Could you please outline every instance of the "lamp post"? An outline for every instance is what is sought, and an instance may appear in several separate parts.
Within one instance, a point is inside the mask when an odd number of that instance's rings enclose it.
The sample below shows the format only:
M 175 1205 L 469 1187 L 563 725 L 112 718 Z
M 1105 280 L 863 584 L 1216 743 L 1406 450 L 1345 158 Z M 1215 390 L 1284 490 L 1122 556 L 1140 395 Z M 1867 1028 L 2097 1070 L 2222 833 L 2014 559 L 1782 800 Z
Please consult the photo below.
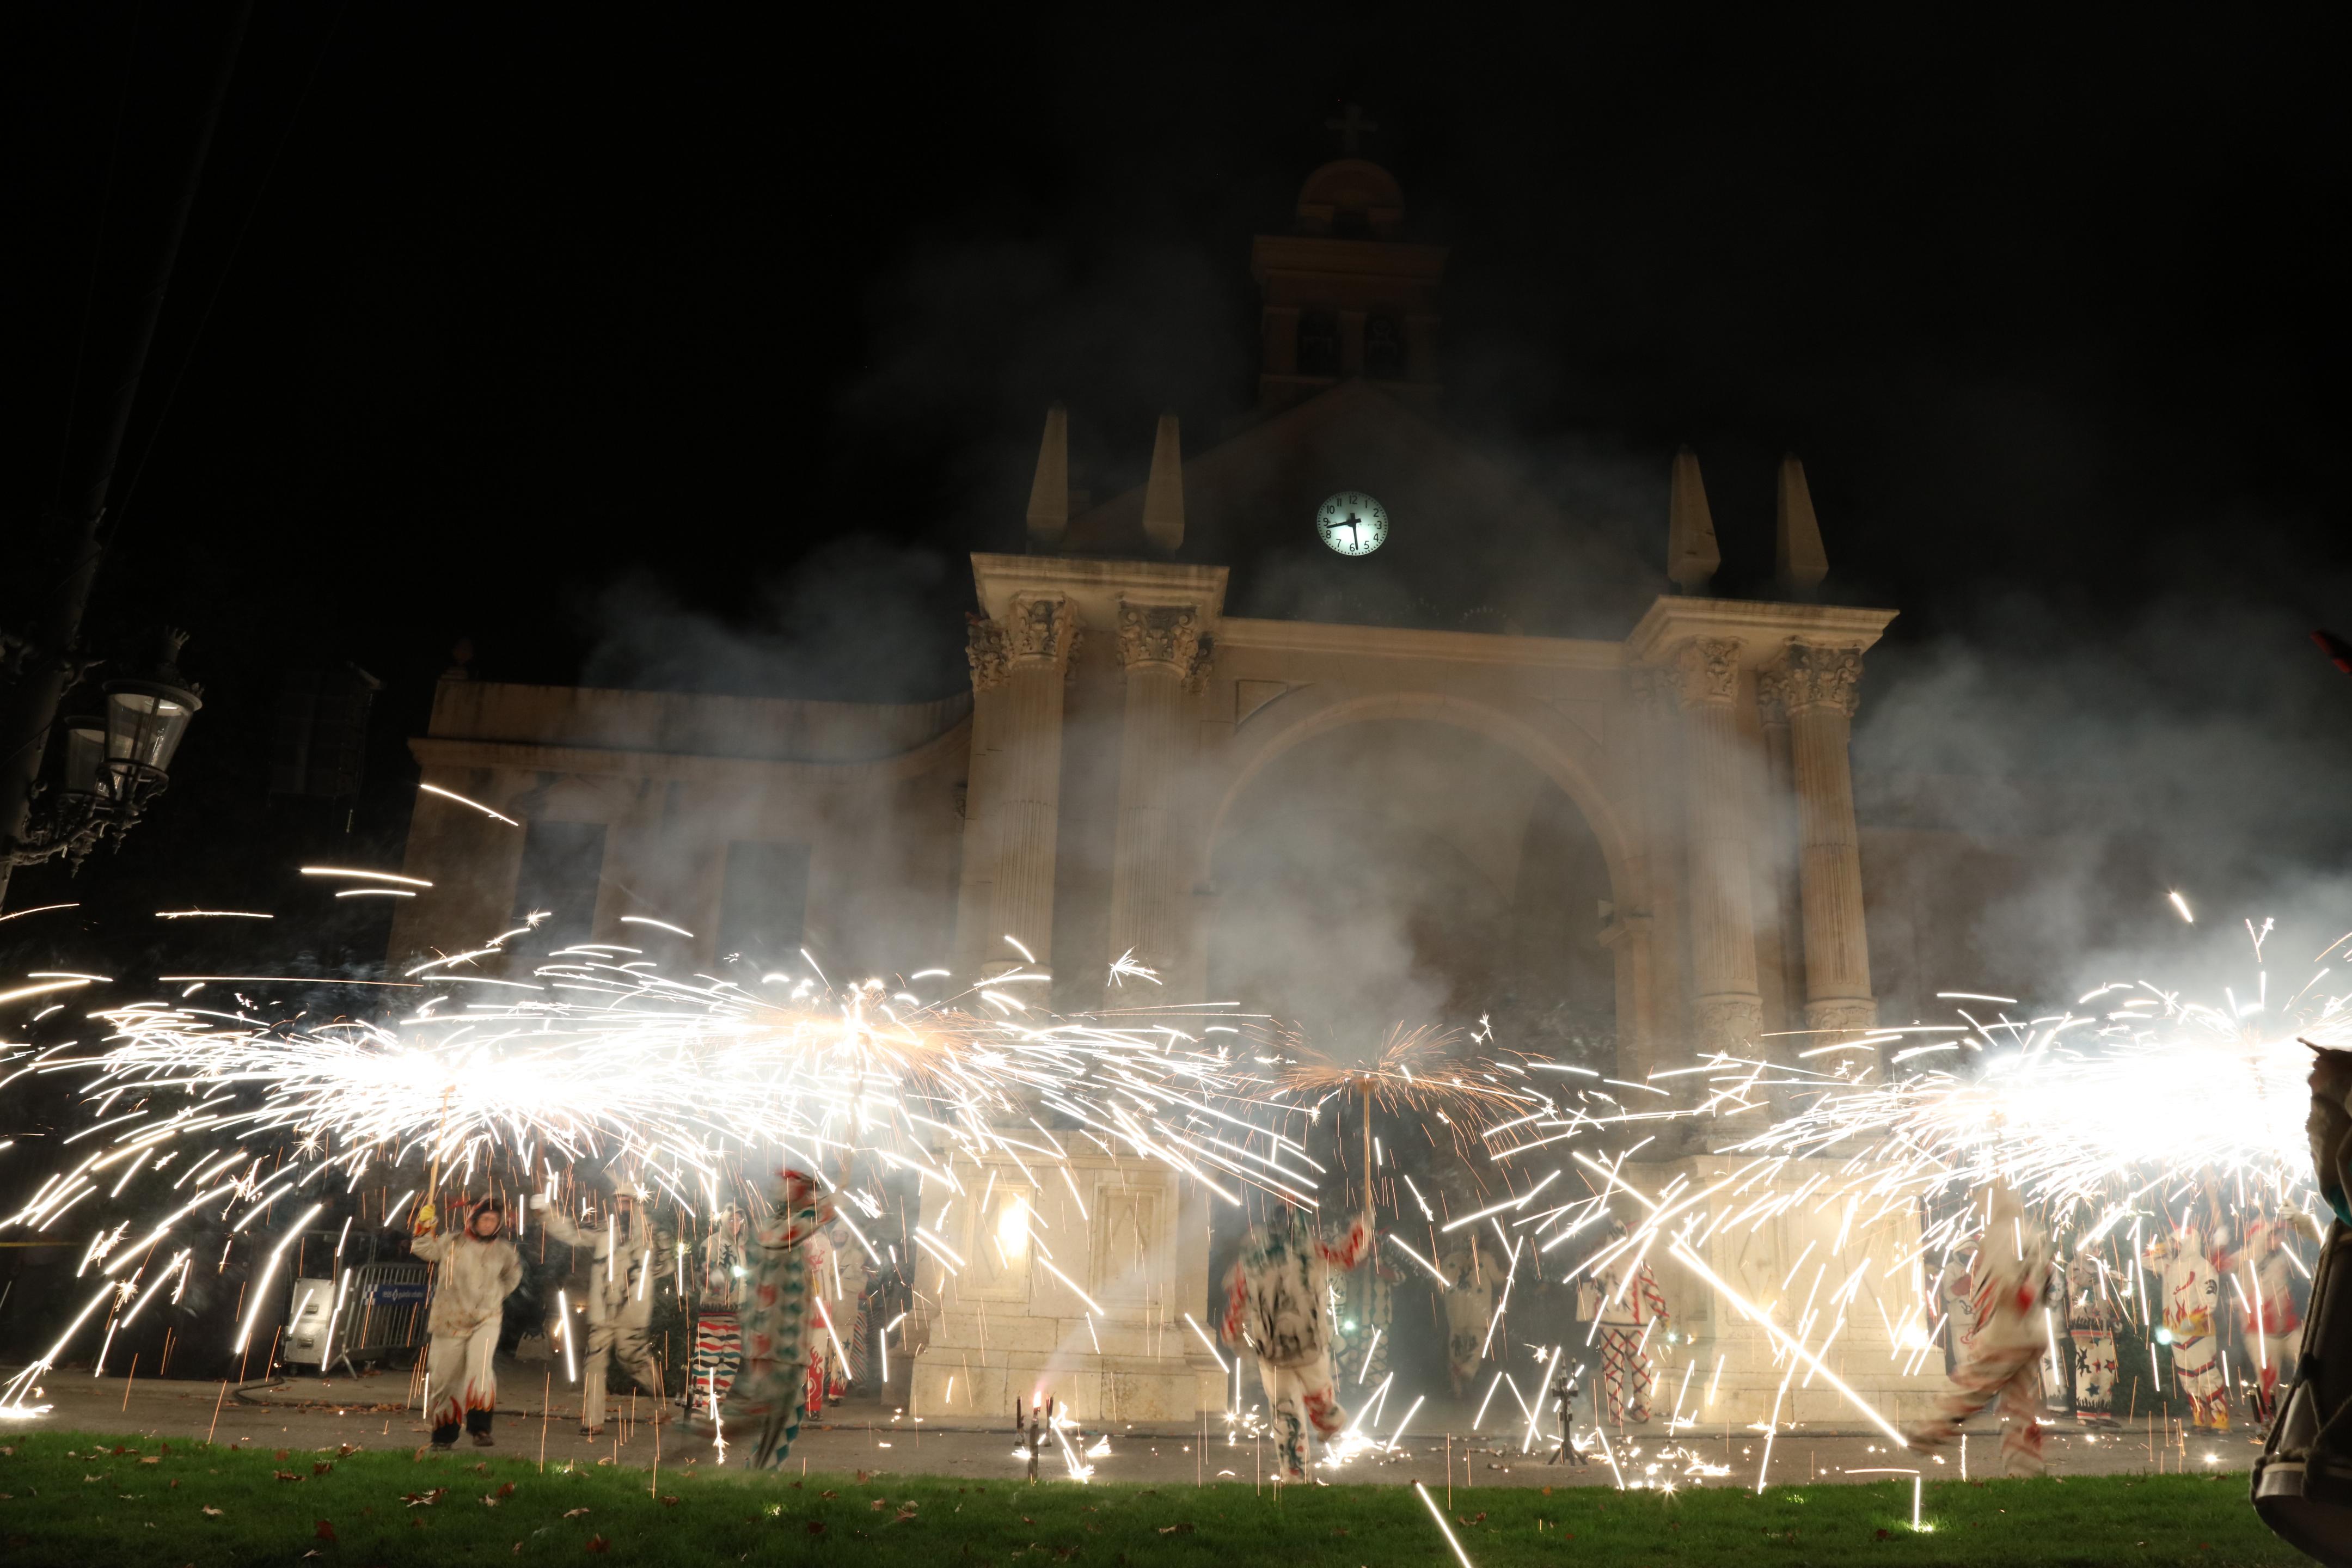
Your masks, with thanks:
M 19 829 L 0 850 L 0 876 L 12 868 L 64 858 L 75 867 L 110 837 L 118 844 L 167 786 L 170 765 L 194 714 L 203 706 L 199 689 L 181 676 L 175 661 L 186 634 L 168 629 L 162 636 L 155 661 L 137 677 L 110 680 L 101 688 L 104 712 L 66 718 L 55 727 L 63 754 L 55 788 L 30 790 Z
M 47 560 L 31 571 L 49 579 L 36 625 L 18 631 L 0 627 L 0 908 L 14 866 L 86 853 L 105 833 L 68 820 L 85 815 L 125 829 L 155 794 L 194 705 L 194 693 L 176 675 L 174 640 L 150 681 L 110 682 L 107 691 L 106 763 L 95 774 L 85 767 L 90 726 L 68 720 L 63 738 L 73 755 L 67 788 L 51 806 L 41 805 L 43 768 L 65 696 L 89 666 L 81 646 L 82 622 L 104 550 L 103 522 L 114 470 L 187 223 L 251 15 L 251 0 L 243 0 L 234 15 L 220 67 L 191 142 L 187 168 L 170 213 L 152 276 L 136 300 L 110 405 L 93 426 L 93 438 L 67 469 L 47 519 Z M 120 799 L 106 794 L 120 784 Z

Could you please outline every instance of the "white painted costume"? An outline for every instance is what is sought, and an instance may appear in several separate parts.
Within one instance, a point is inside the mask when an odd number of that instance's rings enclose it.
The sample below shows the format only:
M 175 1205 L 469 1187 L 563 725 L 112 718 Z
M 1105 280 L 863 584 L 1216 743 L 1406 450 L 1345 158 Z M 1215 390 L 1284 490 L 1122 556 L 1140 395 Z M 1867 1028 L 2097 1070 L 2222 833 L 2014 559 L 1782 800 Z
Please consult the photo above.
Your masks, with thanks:
M 421 1234 L 411 1237 L 412 1255 L 436 1265 L 434 1297 L 428 1318 L 429 1342 L 425 1409 L 435 1447 L 452 1447 L 462 1425 L 482 1447 L 489 1444 L 496 1398 L 494 1359 L 507 1299 L 521 1283 L 524 1269 L 516 1249 L 502 1227 L 498 1237 L 485 1240 L 471 1231 L 477 1215 L 485 1211 L 499 1212 L 495 1200 L 485 1200 L 468 1212 L 465 1230 L 445 1234 Z
M 1352 1270 L 1371 1245 L 1373 1234 L 1370 1213 L 1360 1215 L 1339 1243 L 1328 1242 L 1313 1233 L 1304 1216 L 1290 1209 L 1268 1226 L 1254 1229 L 1226 1279 L 1226 1308 L 1221 1327 L 1227 1344 L 1247 1344 L 1257 1358 L 1261 1384 L 1277 1432 L 1281 1459 L 1288 1479 L 1305 1480 L 1308 1426 L 1327 1440 L 1338 1434 L 1346 1416 L 1337 1396 L 1329 1355 L 1331 1337 L 1328 1315 L 1328 1269 Z
M 582 1428 L 592 1435 L 602 1429 L 605 1416 L 607 1362 L 614 1362 L 646 1393 L 662 1397 L 662 1377 L 648 1343 L 654 1261 L 658 1244 L 641 1196 L 625 1224 L 611 1214 L 604 1225 L 584 1229 L 541 1196 L 533 1196 L 533 1210 L 544 1209 L 544 1223 L 550 1237 L 571 1247 L 593 1249 L 585 1302 L 588 1320 L 587 1355 L 583 1370 Z
M 1988 1222 L 1969 1271 L 1973 1295 L 1964 1308 L 1954 1310 L 1956 1328 L 1964 1310 L 1969 1328 L 1967 1356 L 1952 1373 L 1953 1387 L 1938 1399 L 1937 1415 L 1909 1429 L 1906 1445 L 1916 1451 L 1930 1451 L 1957 1440 L 1966 1419 L 1997 1400 L 2004 1422 L 2001 1448 L 2004 1474 L 2036 1477 L 2043 1472 L 2042 1369 L 2051 1320 L 2044 1300 L 2051 1278 L 2050 1249 L 2041 1227 L 2026 1221 L 2015 1191 L 2000 1184 L 1990 1194 Z
M 2194 1223 L 2176 1228 L 2169 1237 L 2150 1242 L 2145 1256 L 2148 1268 L 2160 1272 L 2161 1322 L 2171 1337 L 2170 1357 L 2181 1391 L 2190 1404 L 2192 1424 L 2200 1428 L 2225 1432 L 2231 1426 L 2228 1394 L 2221 1363 L 2221 1302 L 2225 1289 L 2209 1251 L 2210 1244 L 2203 1227 Z

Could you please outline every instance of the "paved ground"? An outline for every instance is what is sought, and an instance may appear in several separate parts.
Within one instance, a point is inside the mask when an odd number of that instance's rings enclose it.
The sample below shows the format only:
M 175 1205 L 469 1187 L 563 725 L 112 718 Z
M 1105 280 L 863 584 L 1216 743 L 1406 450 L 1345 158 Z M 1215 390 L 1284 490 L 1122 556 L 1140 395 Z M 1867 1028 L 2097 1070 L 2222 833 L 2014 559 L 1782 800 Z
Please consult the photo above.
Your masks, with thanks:
M 308 1449 L 338 1446 L 414 1448 L 428 1441 L 404 1372 L 364 1377 L 296 1378 L 240 1392 L 208 1384 L 54 1373 L 44 1383 L 42 1424 L 82 1429 Z M 1445 1484 L 1459 1486 L 1613 1485 L 1620 1473 L 1629 1482 L 1754 1486 L 1768 1458 L 1764 1438 L 1749 1431 L 1668 1434 L 1659 1427 L 1609 1434 L 1615 1472 L 1594 1446 L 1588 1467 L 1544 1464 L 1549 1442 L 1524 1455 L 1525 1416 L 1470 1436 L 1468 1412 L 1424 1407 L 1390 1455 L 1365 1451 L 1349 1462 L 1338 1479 Z M 1011 1432 L 913 1425 L 871 1403 L 849 1402 L 804 1429 L 792 1458 L 812 1470 L 916 1473 L 1013 1479 L 1026 1473 Z M 577 1435 L 577 1400 L 555 1383 L 551 1409 L 542 1416 L 543 1367 L 502 1367 L 497 1448 L 503 1455 L 643 1467 L 655 1462 L 651 1401 L 621 1397 L 605 1437 L 593 1442 Z M 1135 1428 L 1108 1434 L 1108 1451 L 1093 1459 L 1100 1479 L 1163 1485 L 1258 1482 L 1269 1450 L 1254 1435 L 1226 1434 L 1213 1424 L 1207 1444 L 1195 1433 Z M 2050 1470 L 2060 1475 L 2174 1470 L 2245 1470 L 2258 1450 L 2246 1437 L 2170 1439 L 2144 1425 L 2135 1433 L 2097 1435 L 2060 1428 L 2049 1437 Z M 1895 1450 L 1878 1432 L 1796 1429 L 1774 1437 L 1764 1479 L 1772 1484 L 1882 1478 L 1889 1470 L 1957 1479 L 1963 1458 L 1954 1452 L 1943 1463 Z M 709 1465 L 715 1458 L 709 1440 L 677 1427 L 666 1410 L 660 1429 L 662 1466 Z M 1998 1471 L 1998 1430 L 1989 1421 L 1971 1428 L 1965 1457 L 1969 1475 L 1979 1479 Z M 1067 1477 L 1067 1466 L 1049 1449 L 1039 1472 L 1048 1479 Z

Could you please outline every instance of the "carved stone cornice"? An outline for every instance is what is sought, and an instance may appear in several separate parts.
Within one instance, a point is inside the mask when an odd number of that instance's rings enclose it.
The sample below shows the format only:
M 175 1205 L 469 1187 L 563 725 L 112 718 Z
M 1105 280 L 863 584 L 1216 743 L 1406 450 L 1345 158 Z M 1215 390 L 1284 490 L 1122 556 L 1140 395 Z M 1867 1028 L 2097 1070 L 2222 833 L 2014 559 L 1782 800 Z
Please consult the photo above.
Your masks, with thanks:
M 1188 674 L 1197 656 L 1202 638 L 1197 608 L 1192 605 L 1139 605 L 1122 600 L 1118 611 L 1118 631 L 1119 658 L 1123 666 L 1160 665 Z
M 1853 647 L 1822 647 L 1791 640 L 1772 667 L 1779 700 L 1791 716 L 1822 709 L 1833 710 L 1850 719 L 1856 713 L 1862 666 L 1862 651 Z
M 1741 641 L 1736 637 L 1698 637 L 1686 639 L 1675 649 L 1673 669 L 1675 695 L 1685 709 L 1706 706 L 1728 706 L 1737 696 Z
M 1005 629 L 1000 623 L 974 614 L 968 614 L 967 656 L 975 693 L 984 693 L 1002 685 L 1009 673 L 1009 652 Z
M 1075 647 L 1076 619 L 1066 595 L 1057 592 L 1014 594 L 1003 621 L 1009 661 L 1014 665 L 1066 665 Z

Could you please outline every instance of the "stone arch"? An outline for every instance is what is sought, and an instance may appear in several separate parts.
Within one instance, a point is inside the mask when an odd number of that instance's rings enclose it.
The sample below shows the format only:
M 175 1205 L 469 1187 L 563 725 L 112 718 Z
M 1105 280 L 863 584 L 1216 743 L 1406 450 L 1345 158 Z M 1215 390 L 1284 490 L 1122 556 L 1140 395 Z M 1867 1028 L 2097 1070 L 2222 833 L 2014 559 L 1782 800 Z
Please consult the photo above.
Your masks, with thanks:
M 1597 747 L 1580 735 L 1558 735 L 1490 703 L 1441 693 L 1388 692 L 1309 704 L 1310 688 L 1276 700 L 1244 732 L 1266 721 L 1277 721 L 1240 760 L 1219 796 L 1202 839 L 1195 886 L 1212 887 L 1215 854 L 1232 810 L 1256 776 L 1275 760 L 1305 741 L 1351 724 L 1381 720 L 1417 720 L 1450 725 L 1475 733 L 1522 757 L 1569 796 L 1585 818 L 1601 849 L 1613 900 L 1622 910 L 1643 908 L 1631 837 L 1622 818 L 1598 782 L 1603 761 Z

